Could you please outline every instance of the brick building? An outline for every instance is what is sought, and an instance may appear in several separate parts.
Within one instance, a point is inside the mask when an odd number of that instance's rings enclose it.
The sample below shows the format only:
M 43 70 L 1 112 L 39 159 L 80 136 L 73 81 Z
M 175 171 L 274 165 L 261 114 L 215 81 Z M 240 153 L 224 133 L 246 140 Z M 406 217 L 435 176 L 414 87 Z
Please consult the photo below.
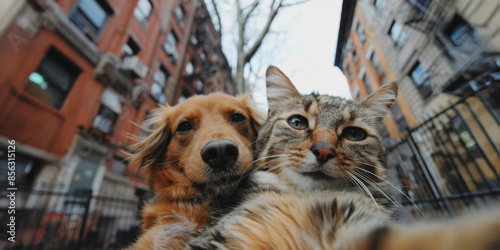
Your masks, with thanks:
M 48 0 L 22 1 L 8 0 L 1 3 L 2 15 L 0 19 L 0 85 L 2 89 L 0 93 L 0 132 L 2 180 L 6 179 L 7 140 L 16 140 L 16 184 L 19 189 L 48 189 L 71 193 L 91 189 L 94 195 L 111 194 L 118 196 L 129 196 L 146 192 L 147 186 L 137 166 L 126 166 L 126 148 L 134 142 L 129 135 L 141 135 L 140 128 L 135 124 L 141 124 L 150 110 L 161 104 L 167 103 L 171 105 L 182 101 L 192 95 L 220 91 L 233 93 L 229 67 L 220 47 L 220 43 L 204 2 L 199 0 L 133 0 L 129 1 L 113 0 Z
M 392 116 L 384 118 L 384 144 L 390 149 L 388 154 L 389 166 L 394 168 L 407 195 L 419 199 L 432 199 L 438 202 L 421 202 L 433 210 L 447 211 L 451 213 L 480 200 L 476 197 L 489 197 L 496 201 L 500 184 L 500 95 L 500 5 L 499 1 L 445 0 L 360 0 L 356 1 L 344 1 L 334 65 L 342 70 L 348 80 L 353 99 L 357 100 L 366 96 L 387 82 L 397 81 L 400 88 L 396 103 L 392 108 Z M 474 202 L 470 200 L 449 198 L 455 196 L 463 197 L 464 192 L 475 198 Z

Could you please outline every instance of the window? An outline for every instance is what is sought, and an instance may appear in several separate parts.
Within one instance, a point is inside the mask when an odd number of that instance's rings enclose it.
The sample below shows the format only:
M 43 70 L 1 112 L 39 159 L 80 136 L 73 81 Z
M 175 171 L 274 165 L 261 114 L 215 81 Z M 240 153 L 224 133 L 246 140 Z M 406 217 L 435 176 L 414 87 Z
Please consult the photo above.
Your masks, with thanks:
M 359 42 L 363 45 L 366 39 L 366 34 L 365 34 L 363 26 L 358 22 L 357 26 L 357 30 L 359 38 Z
M 121 57 L 122 59 L 126 57 L 137 55 L 140 50 L 139 46 L 135 43 L 133 39 L 129 37 L 129 38 L 125 44 L 123 45 L 121 53 L 122 54 Z
M 396 122 L 400 132 L 406 131 L 407 127 L 404 117 L 397 103 L 394 103 L 391 107 L 391 112 Z
M 194 68 L 195 70 L 196 65 L 194 60 L 193 60 L 186 62 L 185 70 L 187 75 L 190 76 L 194 73 Z
M 135 18 L 143 25 L 147 25 L 148 20 L 152 10 L 152 3 L 149 1 L 151 0 L 139 0 L 135 8 L 133 13 Z
M 425 14 L 426 10 L 429 5 L 431 1 L 432 0 L 410 0 L 410 3 L 413 7 L 418 13 L 418 16 L 422 16 Z
M 103 29 L 107 21 L 112 14 L 112 10 L 108 4 L 103 0 L 81 0 L 76 6 L 69 16 L 69 18 L 90 40 L 95 41 Z
M 111 133 L 118 116 L 118 113 L 114 112 L 111 108 L 103 104 L 101 104 L 98 113 L 93 122 L 93 127 L 97 128 L 103 132 L 107 134 Z
M 359 58 L 355 50 L 352 51 L 353 60 L 355 63 L 357 67 L 358 61 L 359 63 Z
M 201 80 L 197 79 L 193 82 L 193 85 L 198 92 L 201 93 L 203 89 L 204 84 L 203 83 Z
M 125 171 L 127 167 L 127 163 L 122 159 L 117 157 L 114 157 L 112 162 L 110 172 L 118 175 L 122 175 Z
M 474 32 L 472 28 L 463 18 L 458 15 L 455 15 L 449 25 L 444 28 L 443 33 L 451 42 L 455 46 L 460 46 L 466 43 L 471 42 L 475 42 L 474 36 Z
M 354 76 L 350 68 L 351 67 L 347 67 L 347 71 L 350 82 L 352 84 L 353 79 L 354 81 Z
M 386 6 L 386 0 L 375 0 L 374 3 L 376 9 L 378 14 L 381 14 Z
M 389 31 L 389 34 L 394 43 L 394 44 L 397 49 L 400 49 L 406 40 L 406 34 L 403 29 L 403 26 L 399 23 L 397 21 L 393 21 L 393 22 Z
M 379 76 L 384 73 L 382 66 L 378 58 L 375 53 L 372 53 L 371 57 L 370 59 L 376 72 Z
M 204 52 L 201 50 L 198 52 L 198 55 L 201 61 L 205 61 L 206 60 L 206 56 Z
M 178 102 L 179 103 L 181 103 L 189 98 L 192 94 L 185 88 L 183 88 L 182 95 L 179 97 Z
M 373 91 L 371 87 L 370 80 L 369 82 L 368 78 L 366 74 L 362 77 L 364 78 L 362 79 L 369 94 L 371 94 Z
M 16 151 L 15 154 L 15 173 L 16 181 L 15 179 L 16 186 L 20 190 L 29 190 L 31 186 L 35 183 L 35 179 L 39 172 L 41 168 L 38 163 L 34 160 L 28 157 L 23 155 Z M 7 151 L 7 147 L 4 148 L 6 150 L 0 149 L 0 188 L 5 189 L 13 186 L 8 186 L 8 179 L 9 175 L 8 166 L 12 166 L 8 164 L 9 160 L 9 155 L 9 151 Z
M 167 82 L 168 79 L 170 75 L 166 69 L 163 65 L 160 65 L 154 74 L 154 81 L 151 89 L 151 93 L 154 98 L 159 102 L 157 103 L 164 104 L 165 102 L 165 96 L 164 92 Z
M 432 93 L 432 90 L 430 86 L 430 79 L 425 71 L 419 62 L 417 62 L 410 72 L 410 76 L 419 89 L 421 94 L 425 98 L 429 97 Z
M 198 41 L 195 35 L 194 34 L 191 38 L 191 40 L 190 40 L 193 45 L 197 45 L 198 43 Z
M 36 70 L 30 74 L 28 82 L 25 88 L 26 92 L 36 97 L 46 103 L 58 109 L 61 108 L 65 100 L 81 70 L 67 58 L 55 49 L 51 48 Z
M 473 156 L 479 156 L 480 154 L 480 150 L 476 141 L 474 137 L 467 127 L 467 125 L 460 114 L 456 114 L 450 121 L 451 125 L 451 127 L 458 135 L 460 139 L 462 146 L 466 148 Z
M 168 55 L 172 56 L 175 59 L 177 59 L 178 55 L 177 49 L 178 39 L 172 30 L 167 36 L 167 37 L 166 41 L 164 45 L 164 49 Z
M 178 7 L 176 9 L 175 14 L 177 22 L 179 25 L 179 27 L 182 27 L 184 24 L 185 12 L 182 6 L 183 5 L 178 5 Z

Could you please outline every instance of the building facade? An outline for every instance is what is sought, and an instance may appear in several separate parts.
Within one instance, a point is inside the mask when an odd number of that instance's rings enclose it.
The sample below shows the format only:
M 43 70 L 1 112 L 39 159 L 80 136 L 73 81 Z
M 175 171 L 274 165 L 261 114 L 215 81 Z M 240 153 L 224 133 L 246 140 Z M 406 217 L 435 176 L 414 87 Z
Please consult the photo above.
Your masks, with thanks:
M 6 178 L 7 140 L 16 140 L 16 184 L 19 189 L 47 189 L 72 193 L 90 189 L 94 195 L 112 194 L 116 196 L 130 196 L 144 194 L 148 188 L 138 166 L 129 166 L 126 161 L 128 149 L 143 132 L 139 126 L 147 117 L 149 112 L 159 105 L 172 105 L 182 101 L 192 95 L 220 91 L 232 94 L 233 90 L 229 67 L 220 47 L 220 43 L 204 2 L 199 0 L 133 0 L 129 1 L 113 0 L 84 0 L 12 1 L 2 1 L 2 13 L 0 31 L 0 85 L 3 89 L 0 93 L 0 128 L 2 179 Z
M 500 185 L 500 160 L 499 156 L 500 142 L 500 105 L 499 100 L 500 86 L 500 5 L 499 1 L 441 0 L 361 0 L 357 1 L 344 1 L 336 55 L 334 65 L 342 69 L 349 83 L 354 101 L 365 97 L 383 84 L 396 81 L 400 88 L 396 103 L 391 109 L 392 117 L 384 119 L 385 131 L 381 131 L 386 137 L 385 143 L 393 157 L 401 182 L 410 187 L 407 191 L 418 198 L 438 198 L 465 193 L 471 193 L 488 190 L 494 194 Z M 461 206 L 443 201 L 444 207 L 451 211 Z

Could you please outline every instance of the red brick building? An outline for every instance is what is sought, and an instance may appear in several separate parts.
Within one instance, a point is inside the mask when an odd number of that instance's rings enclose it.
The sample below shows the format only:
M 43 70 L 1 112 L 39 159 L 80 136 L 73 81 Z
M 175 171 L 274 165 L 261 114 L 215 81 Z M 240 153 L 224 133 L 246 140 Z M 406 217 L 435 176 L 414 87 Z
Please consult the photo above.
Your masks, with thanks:
M 2 2 L 11 12 L 1 18 L 0 35 L 0 107 L 0 161 L 6 161 L 7 140 L 16 140 L 16 183 L 19 188 L 49 188 L 63 192 L 74 192 L 80 189 L 92 189 L 94 194 L 112 193 L 117 196 L 126 196 L 144 192 L 147 188 L 138 166 L 126 166 L 126 148 L 134 142 L 129 135 L 139 135 L 141 131 L 137 124 L 141 124 L 150 110 L 163 103 L 174 104 L 192 95 L 220 91 L 232 93 L 230 70 L 224 56 L 220 51 L 220 44 L 204 2 L 199 0 L 59 0 L 9 1 Z M 2 178 L 6 178 L 3 169 L 7 164 L 2 164 Z

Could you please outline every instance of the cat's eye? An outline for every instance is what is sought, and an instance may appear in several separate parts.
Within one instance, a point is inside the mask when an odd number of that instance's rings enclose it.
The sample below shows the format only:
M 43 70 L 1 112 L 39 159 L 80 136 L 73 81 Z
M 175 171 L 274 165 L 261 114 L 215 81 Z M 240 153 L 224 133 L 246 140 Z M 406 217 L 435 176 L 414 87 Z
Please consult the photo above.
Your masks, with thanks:
M 230 118 L 231 122 L 237 123 L 241 123 L 245 121 L 246 119 L 246 117 L 240 113 L 236 113 L 236 112 L 232 114 Z
M 308 128 L 308 121 L 305 117 L 298 115 L 293 115 L 295 116 L 291 116 L 287 121 L 290 126 L 295 129 L 299 130 L 303 130 L 307 128 Z
M 186 121 L 182 121 L 181 124 L 180 122 L 177 128 L 177 131 L 181 133 L 186 133 L 192 130 L 193 128 L 194 130 L 194 126 L 190 122 Z
M 342 137 L 352 141 L 360 141 L 366 139 L 367 135 L 366 131 L 360 128 L 354 127 L 347 127 L 343 129 L 342 133 Z

